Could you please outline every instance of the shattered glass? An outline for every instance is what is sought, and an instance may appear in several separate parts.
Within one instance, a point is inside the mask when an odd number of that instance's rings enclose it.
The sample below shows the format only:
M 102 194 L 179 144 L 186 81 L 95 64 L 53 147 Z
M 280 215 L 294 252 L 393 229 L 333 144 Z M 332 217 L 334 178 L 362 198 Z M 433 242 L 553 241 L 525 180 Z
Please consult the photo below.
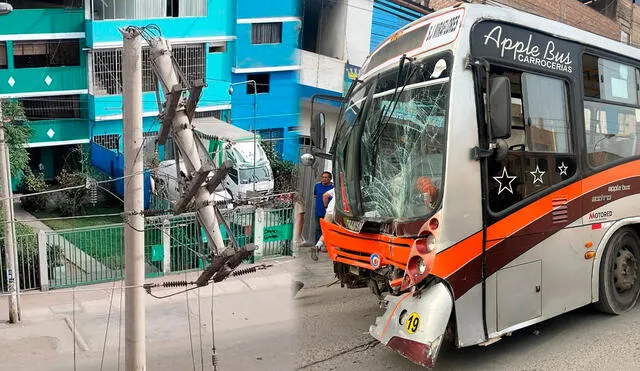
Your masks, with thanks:
M 418 61 L 406 58 L 396 68 L 371 76 L 352 88 L 340 117 L 332 149 L 336 182 L 336 209 L 348 216 L 383 222 L 425 218 L 432 214 L 439 206 L 444 167 L 446 120 L 448 102 L 451 56 L 444 53 Z
M 421 217 L 431 213 L 437 207 L 443 174 L 443 161 L 445 150 L 445 119 L 448 96 L 448 79 L 440 79 L 406 86 L 400 95 L 394 96 L 395 89 L 377 94 L 373 98 L 371 111 L 364 125 L 361 141 L 361 152 L 362 170 L 361 185 L 363 205 L 363 216 L 370 218 L 390 218 L 401 219 Z

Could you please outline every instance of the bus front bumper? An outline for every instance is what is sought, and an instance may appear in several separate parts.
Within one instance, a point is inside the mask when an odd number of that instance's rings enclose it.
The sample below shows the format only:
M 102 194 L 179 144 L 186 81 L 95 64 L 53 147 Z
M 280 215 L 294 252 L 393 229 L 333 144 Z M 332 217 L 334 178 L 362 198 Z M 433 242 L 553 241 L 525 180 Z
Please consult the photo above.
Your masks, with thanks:
M 371 326 L 369 331 L 371 335 L 383 344 L 393 349 L 414 363 L 430 368 L 434 366 L 448 323 L 453 306 L 453 300 L 449 291 L 442 282 L 426 289 L 418 296 L 408 293 L 401 296 L 394 296 L 388 295 L 385 299 L 388 305 L 384 314 L 376 319 L 375 324 Z

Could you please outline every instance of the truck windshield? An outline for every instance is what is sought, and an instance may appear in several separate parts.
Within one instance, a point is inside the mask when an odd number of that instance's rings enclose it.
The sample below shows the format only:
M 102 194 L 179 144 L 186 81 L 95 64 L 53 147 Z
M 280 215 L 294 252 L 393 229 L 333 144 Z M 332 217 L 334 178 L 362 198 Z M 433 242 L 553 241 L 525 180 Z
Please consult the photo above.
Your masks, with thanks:
M 255 169 L 255 174 L 253 168 L 249 169 L 240 169 L 239 174 L 239 179 L 241 184 L 246 184 L 254 182 L 267 181 L 271 179 L 271 172 L 267 166 L 257 166 Z
M 232 149 L 234 153 L 232 153 L 239 166 L 251 165 L 254 163 L 259 164 L 268 161 L 268 159 L 262 147 L 258 142 L 254 146 L 254 141 L 246 141 L 244 142 L 236 142 Z
M 337 180 L 337 205 L 344 213 L 372 220 L 397 220 L 423 218 L 433 213 L 439 206 L 445 148 L 446 118 L 449 91 L 448 58 L 444 57 L 409 64 L 400 74 L 396 69 L 365 82 L 353 92 L 344 111 L 336 134 L 335 161 Z

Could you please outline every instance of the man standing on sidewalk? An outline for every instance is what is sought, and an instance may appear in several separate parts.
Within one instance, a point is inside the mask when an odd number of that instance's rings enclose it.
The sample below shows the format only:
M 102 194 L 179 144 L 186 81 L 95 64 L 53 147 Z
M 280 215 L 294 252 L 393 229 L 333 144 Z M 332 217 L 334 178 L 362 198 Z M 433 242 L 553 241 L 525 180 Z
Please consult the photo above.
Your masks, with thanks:
M 327 204 L 323 198 L 323 195 L 328 191 L 334 188 L 332 181 L 332 176 L 330 172 L 326 171 L 322 173 L 320 182 L 315 184 L 314 191 L 315 205 L 314 209 L 316 222 L 316 233 L 315 238 L 317 243 L 319 240 L 322 234 L 320 226 L 320 220 L 325 216 Z

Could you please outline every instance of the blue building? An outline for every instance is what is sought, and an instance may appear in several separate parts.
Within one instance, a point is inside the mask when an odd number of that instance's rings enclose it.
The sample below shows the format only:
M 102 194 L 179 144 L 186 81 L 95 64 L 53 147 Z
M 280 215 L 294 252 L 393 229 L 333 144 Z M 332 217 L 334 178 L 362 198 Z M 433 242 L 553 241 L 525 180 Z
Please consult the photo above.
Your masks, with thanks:
M 42 168 L 46 177 L 53 178 L 63 166 L 65 159 L 75 145 L 89 143 L 87 68 L 85 29 L 85 12 L 81 4 L 72 4 L 66 7 L 54 1 L 21 0 L 12 2 L 14 11 L 6 15 L 0 15 L 0 100 L 16 100 L 22 103 L 33 134 L 26 145 L 31 157 L 30 167 L 35 170 Z
M 352 0 L 330 1 L 307 0 L 303 2 L 302 16 L 304 21 L 301 40 L 301 62 L 300 85 L 301 113 L 300 128 L 301 138 L 300 143 L 303 147 L 309 144 L 308 132 L 310 127 L 311 109 L 310 101 L 313 95 L 320 94 L 341 98 L 357 75 L 366 58 L 381 42 L 398 29 L 415 20 L 431 12 L 426 0 Z M 325 113 L 326 119 L 328 144 L 330 147 L 339 111 L 339 103 L 324 99 L 315 102 L 314 109 Z M 326 163 L 325 167 L 328 171 L 331 165 Z
M 174 56 L 178 64 L 189 79 L 203 79 L 206 84 L 195 117 L 213 117 L 228 121 L 232 101 L 227 89 L 232 81 L 231 68 L 233 59 L 235 0 L 189 0 L 185 1 L 149 0 L 93 0 L 91 9 L 86 11 L 86 39 L 89 81 L 88 112 L 90 134 L 93 141 L 109 149 L 122 151 L 122 78 L 121 71 L 122 37 L 118 29 L 129 25 L 144 26 L 150 24 L 157 24 L 165 37 L 172 43 Z M 149 62 L 149 48 L 143 44 L 143 128 L 145 137 L 155 139 L 159 130 L 158 111 L 152 72 Z M 154 156 L 155 144 L 153 139 L 145 142 L 145 154 L 150 158 Z M 160 160 L 164 157 L 163 148 L 159 148 Z
M 257 131 L 263 139 L 272 143 L 285 160 L 297 161 L 298 157 L 297 131 L 299 116 L 299 95 L 298 74 L 300 67 L 300 62 L 296 52 L 301 25 L 299 0 L 264 1 L 260 0 L 236 0 L 235 43 L 235 55 L 232 65 L 232 78 L 235 83 L 232 96 L 231 123 L 246 130 Z M 256 92 L 254 86 L 246 81 L 256 81 Z

